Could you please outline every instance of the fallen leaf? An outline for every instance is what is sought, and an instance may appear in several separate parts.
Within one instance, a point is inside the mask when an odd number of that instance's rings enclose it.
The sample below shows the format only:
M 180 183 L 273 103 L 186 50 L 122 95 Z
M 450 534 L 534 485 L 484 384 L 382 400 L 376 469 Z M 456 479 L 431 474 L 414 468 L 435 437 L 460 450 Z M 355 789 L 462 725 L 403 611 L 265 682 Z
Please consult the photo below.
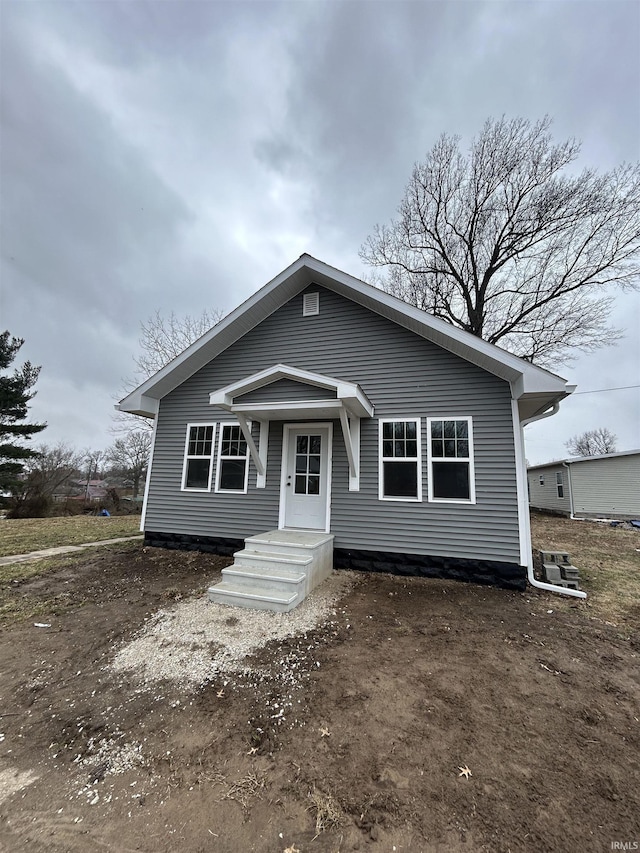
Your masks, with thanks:
M 459 773 L 459 777 L 463 777 L 463 776 L 467 779 L 473 775 L 467 765 L 463 765 L 465 766 L 459 766 L 458 768 L 460 772 Z

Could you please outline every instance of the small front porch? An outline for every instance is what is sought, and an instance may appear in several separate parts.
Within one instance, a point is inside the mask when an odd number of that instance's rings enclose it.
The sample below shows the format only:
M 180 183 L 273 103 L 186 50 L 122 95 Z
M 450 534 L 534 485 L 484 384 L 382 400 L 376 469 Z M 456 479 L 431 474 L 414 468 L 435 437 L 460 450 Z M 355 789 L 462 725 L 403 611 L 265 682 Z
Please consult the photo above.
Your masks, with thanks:
M 222 570 L 223 580 L 208 589 L 208 597 L 211 602 L 250 608 L 287 612 L 298 606 L 312 590 L 330 575 L 333 568 L 333 534 L 313 531 L 276 529 L 245 539 L 245 549 L 235 552 L 233 565 Z

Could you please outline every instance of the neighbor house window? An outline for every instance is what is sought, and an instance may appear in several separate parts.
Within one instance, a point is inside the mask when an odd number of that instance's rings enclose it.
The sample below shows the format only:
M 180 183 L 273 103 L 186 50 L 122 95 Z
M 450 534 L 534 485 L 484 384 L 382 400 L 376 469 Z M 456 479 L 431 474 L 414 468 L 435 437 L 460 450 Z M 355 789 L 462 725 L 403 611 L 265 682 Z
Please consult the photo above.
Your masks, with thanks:
M 220 441 L 217 465 L 216 486 L 216 491 L 241 492 L 247 492 L 248 464 L 248 452 L 247 443 L 239 426 L 232 424 L 221 424 Z
M 213 450 L 216 424 L 188 424 L 183 473 L 183 489 L 206 491 L 210 489 L 211 479 Z
M 472 418 L 428 419 L 429 445 L 429 501 L 467 502 L 475 503 L 475 493 L 472 424 Z
M 563 498 L 564 496 L 563 481 L 562 472 L 557 472 L 556 474 L 557 494 L 558 498 Z
M 420 419 L 390 420 L 384 419 L 379 422 L 379 499 L 420 501 L 422 497 L 420 446 Z

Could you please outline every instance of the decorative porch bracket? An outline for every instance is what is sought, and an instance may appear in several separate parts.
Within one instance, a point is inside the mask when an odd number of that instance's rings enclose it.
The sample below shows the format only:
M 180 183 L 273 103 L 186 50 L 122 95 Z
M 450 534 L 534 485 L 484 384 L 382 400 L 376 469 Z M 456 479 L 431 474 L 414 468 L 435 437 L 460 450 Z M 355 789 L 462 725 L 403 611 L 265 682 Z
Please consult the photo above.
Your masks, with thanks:
M 259 488 L 264 488 L 266 477 L 266 461 L 259 452 L 252 437 L 250 427 L 243 413 L 237 412 L 235 414 L 248 447 L 255 466 L 257 471 L 258 482 L 255 485 Z M 265 423 L 261 421 L 260 438 L 261 450 L 264 446 L 264 454 L 266 458 L 266 442 L 263 442 L 263 429 Z M 266 424 L 268 430 L 268 421 Z M 260 478 L 263 482 L 259 482 Z
M 347 455 L 349 467 L 349 491 L 359 491 L 360 457 L 360 418 L 351 415 L 349 421 L 349 416 L 347 411 L 343 405 L 340 409 L 340 419 Z

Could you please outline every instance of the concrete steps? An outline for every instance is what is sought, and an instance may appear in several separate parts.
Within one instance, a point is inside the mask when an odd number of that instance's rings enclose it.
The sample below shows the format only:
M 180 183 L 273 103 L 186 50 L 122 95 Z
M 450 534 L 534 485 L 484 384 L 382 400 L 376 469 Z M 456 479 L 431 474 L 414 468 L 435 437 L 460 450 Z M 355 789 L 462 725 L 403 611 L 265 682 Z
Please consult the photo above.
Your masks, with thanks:
M 302 602 L 308 593 L 331 573 L 333 565 L 333 535 L 313 532 L 276 530 L 245 539 L 245 548 L 234 555 L 234 565 L 222 571 L 223 580 L 208 589 L 209 600 L 218 603 L 251 608 L 287 612 Z

